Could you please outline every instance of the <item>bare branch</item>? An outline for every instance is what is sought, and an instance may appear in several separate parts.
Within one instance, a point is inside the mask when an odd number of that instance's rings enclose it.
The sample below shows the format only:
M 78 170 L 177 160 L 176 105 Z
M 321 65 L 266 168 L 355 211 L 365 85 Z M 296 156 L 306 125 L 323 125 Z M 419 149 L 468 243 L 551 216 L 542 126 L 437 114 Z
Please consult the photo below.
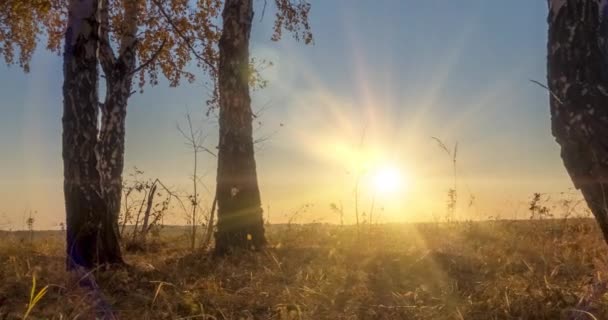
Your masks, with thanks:
M 196 145 L 195 141 L 183 131 L 183 130 L 178 123 L 177 128 L 177 129 L 183 137 L 188 142 L 187 144 L 188 146 L 192 146 Z
M 279 132 L 279 130 L 276 130 L 269 134 L 256 139 L 252 142 L 255 144 L 257 144 L 265 142 L 269 140 Z
M 203 146 L 198 146 L 200 149 L 200 151 L 203 151 L 211 155 L 212 156 L 217 158 L 217 155 L 209 149 Z
M 187 210 L 181 199 L 179 195 L 176 194 L 167 187 L 157 178 L 153 183 L 153 184 L 157 184 L 158 183 L 169 195 L 177 200 L 184 211 L 187 212 Z
M 186 144 L 190 147 L 197 153 L 202 152 L 206 152 L 212 156 L 217 158 L 217 154 L 208 148 L 203 145 L 200 136 L 201 136 L 199 130 L 195 130 L 192 124 L 190 115 L 188 113 L 186 116 L 190 133 L 186 133 L 178 124 L 177 129 L 183 137 L 187 142 Z
M 553 98 L 555 98 L 558 103 L 563 104 L 562 100 L 553 92 L 551 91 L 549 87 L 536 80 L 530 79 L 529 80 L 529 81 L 536 84 L 545 89 L 550 93 Z

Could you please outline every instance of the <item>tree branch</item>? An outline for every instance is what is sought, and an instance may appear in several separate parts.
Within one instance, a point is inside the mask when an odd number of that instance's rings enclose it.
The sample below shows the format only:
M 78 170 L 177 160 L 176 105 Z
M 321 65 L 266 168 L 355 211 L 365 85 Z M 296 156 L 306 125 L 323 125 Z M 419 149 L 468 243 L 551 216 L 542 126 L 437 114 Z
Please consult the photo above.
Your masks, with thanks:
M 196 50 L 191 43 L 189 38 L 184 35 L 180 29 L 176 26 L 171 17 L 164 9 L 158 0 L 151 0 L 157 7 L 161 13 L 177 34 L 186 44 L 195 57 L 203 62 L 215 73 L 217 73 L 217 69 L 215 65 L 210 61 L 196 52 Z
M 551 96 L 553 96 L 559 104 L 563 104 L 562 100 L 553 92 L 550 89 L 550 88 L 536 80 L 530 79 L 529 80 L 529 81 L 536 84 L 545 89 L 549 92 Z
M 157 178 L 153 183 L 156 184 L 158 183 L 169 195 L 177 200 L 184 211 L 185 212 L 187 212 L 187 210 L 182 200 L 179 195 L 176 194 L 167 187 Z
M 131 75 L 135 74 L 146 67 L 156 59 L 164 47 L 166 43 L 166 38 L 165 38 L 158 49 L 152 56 L 152 57 L 142 64 L 134 69 L 130 74 Z

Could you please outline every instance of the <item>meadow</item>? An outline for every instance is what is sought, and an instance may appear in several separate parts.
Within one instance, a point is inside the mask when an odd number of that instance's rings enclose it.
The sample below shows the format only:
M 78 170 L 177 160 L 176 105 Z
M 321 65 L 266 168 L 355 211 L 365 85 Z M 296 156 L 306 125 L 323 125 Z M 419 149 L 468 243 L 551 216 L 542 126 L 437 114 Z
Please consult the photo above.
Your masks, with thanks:
M 190 251 L 186 228 L 168 226 L 151 239 L 145 251 L 125 252 L 128 268 L 75 273 L 65 272 L 64 234 L 60 232 L 0 232 L 0 319 L 91 319 L 98 317 L 125 319 L 510 319 L 608 319 L 608 250 L 593 219 L 571 219 L 536 220 L 367 225 L 359 227 L 318 224 L 267 225 L 266 230 L 270 245 L 265 251 L 246 252 L 223 258 L 215 258 L 205 251 Z

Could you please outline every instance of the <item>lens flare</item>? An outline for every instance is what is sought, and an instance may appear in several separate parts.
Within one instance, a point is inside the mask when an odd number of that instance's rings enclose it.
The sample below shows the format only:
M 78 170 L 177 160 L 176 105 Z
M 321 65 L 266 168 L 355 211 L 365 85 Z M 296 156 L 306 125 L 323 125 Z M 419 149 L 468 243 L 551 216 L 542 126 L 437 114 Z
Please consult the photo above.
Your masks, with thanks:
M 373 186 L 375 191 L 380 195 L 393 193 L 403 188 L 405 180 L 401 171 L 397 168 L 393 166 L 384 166 L 378 168 L 373 174 Z

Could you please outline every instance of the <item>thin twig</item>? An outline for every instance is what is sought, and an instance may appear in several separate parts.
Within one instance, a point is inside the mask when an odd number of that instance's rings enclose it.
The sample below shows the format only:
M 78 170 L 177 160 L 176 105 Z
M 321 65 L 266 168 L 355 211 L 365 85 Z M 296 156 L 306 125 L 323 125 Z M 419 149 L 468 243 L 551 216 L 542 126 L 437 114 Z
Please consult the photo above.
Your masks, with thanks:
M 188 134 L 178 125 L 177 126 L 178 133 L 179 131 L 180 133 L 187 142 L 186 145 L 193 148 L 196 152 L 204 151 L 205 152 L 211 155 L 217 159 L 217 155 L 212 151 L 208 148 L 202 145 L 201 141 L 197 141 L 194 132 L 192 136 Z M 198 139 L 200 140 L 200 136 Z
M 563 104 L 563 102 L 555 93 L 551 91 L 549 87 L 536 80 L 530 79 L 529 80 L 529 81 L 536 84 L 545 89 L 551 94 L 553 98 L 555 98 L 558 103 Z

